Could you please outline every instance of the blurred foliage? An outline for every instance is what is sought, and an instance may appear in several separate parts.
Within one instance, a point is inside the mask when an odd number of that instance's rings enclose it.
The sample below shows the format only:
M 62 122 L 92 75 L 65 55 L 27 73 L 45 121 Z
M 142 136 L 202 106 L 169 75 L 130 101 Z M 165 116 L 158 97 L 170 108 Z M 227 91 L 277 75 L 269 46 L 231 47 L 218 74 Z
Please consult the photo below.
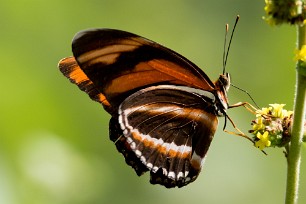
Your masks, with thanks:
M 294 26 L 270 27 L 261 19 L 264 14 L 264 1 L 246 1 L 242 0 L 214 1 L 191 0 L 149 1 L 142 0 L 124 1 L 115 1 L 91 0 L 85 1 L 1 0 L 0 5 L 1 44 L 0 55 L 1 64 L 0 87 L 1 96 L 0 109 L 0 204 L 19 204 L 118 203 L 237 203 L 283 203 L 285 189 L 286 161 L 280 149 L 270 149 L 267 157 L 244 139 L 226 134 L 222 130 L 224 120 L 221 118 L 218 132 L 211 146 L 203 171 L 197 181 L 181 189 L 167 189 L 149 184 L 147 175 L 138 178 L 131 168 L 127 166 L 108 138 L 108 116 L 99 104 L 90 101 L 88 96 L 62 76 L 57 67 L 57 63 L 61 58 L 71 55 L 71 39 L 76 32 L 83 29 L 95 27 L 105 27 L 121 29 L 136 33 L 158 42 L 182 54 L 200 66 L 213 79 L 217 79 L 222 70 L 222 58 L 225 23 L 232 25 L 237 14 L 241 16 L 229 56 L 227 71 L 231 73 L 233 84 L 250 92 L 260 106 L 266 106 L 270 103 L 286 103 L 289 110 L 293 103 L 295 75 L 293 52 L 295 45 L 295 30 Z M 241 130 L 248 131 L 252 116 L 243 108 L 227 111 Z M 251 100 L 242 92 L 232 87 L 229 97 L 231 103 Z M 301 177 L 301 188 L 300 203 L 306 203 L 306 179 L 304 173 Z M 306 166 L 304 161 L 301 172 L 305 172 Z

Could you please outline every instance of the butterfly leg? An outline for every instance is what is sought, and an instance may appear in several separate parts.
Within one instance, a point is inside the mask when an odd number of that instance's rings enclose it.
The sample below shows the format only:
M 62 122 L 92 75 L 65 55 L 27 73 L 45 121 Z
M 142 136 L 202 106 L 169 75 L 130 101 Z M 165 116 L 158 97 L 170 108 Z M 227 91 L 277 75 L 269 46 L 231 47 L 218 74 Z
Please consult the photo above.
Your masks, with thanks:
M 238 136 L 244 137 L 245 138 L 252 142 L 254 145 L 254 141 L 239 129 L 233 121 L 228 115 L 226 115 L 224 128 L 223 129 L 224 132 Z M 229 131 L 225 129 L 226 127 L 226 121 L 227 117 L 231 123 L 233 127 L 237 132 Z
M 225 124 L 223 130 L 223 131 L 228 133 L 231 134 L 244 137 L 245 138 L 252 142 L 254 145 L 254 141 L 244 133 L 238 128 L 230 117 L 226 114 L 225 117 Z M 247 102 L 239 102 L 235 104 L 229 106 L 229 108 L 239 107 L 243 106 L 247 110 L 253 114 L 256 114 L 256 110 L 257 110 L 254 106 Z M 237 132 L 235 132 L 229 131 L 225 129 L 226 127 L 226 119 L 230 119 L 229 120 L 234 128 Z
M 243 106 L 244 107 L 250 112 L 254 114 L 256 114 L 256 112 L 258 109 L 254 107 L 254 106 L 247 102 L 239 102 L 235 104 L 229 106 L 229 109 L 232 108 Z

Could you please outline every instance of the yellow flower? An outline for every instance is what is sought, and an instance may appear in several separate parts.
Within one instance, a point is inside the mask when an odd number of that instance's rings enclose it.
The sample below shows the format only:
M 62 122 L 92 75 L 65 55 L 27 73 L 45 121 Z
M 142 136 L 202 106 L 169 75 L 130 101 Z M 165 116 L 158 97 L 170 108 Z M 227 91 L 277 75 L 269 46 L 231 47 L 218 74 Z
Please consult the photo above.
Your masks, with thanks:
M 286 117 L 290 117 L 293 113 L 293 111 L 289 111 L 284 109 L 283 112 L 283 116 Z
M 293 111 L 291 111 L 284 109 L 285 104 L 280 104 L 274 103 L 276 104 L 269 104 L 269 107 L 266 107 L 256 110 L 256 119 L 251 121 L 252 129 L 248 131 L 253 134 L 254 145 L 262 151 L 265 147 L 283 147 L 290 142 L 291 130 Z
M 261 110 L 256 110 L 256 117 L 258 117 L 262 115 L 267 115 L 272 108 L 270 107 L 266 108 L 262 108 Z
M 281 120 L 284 116 L 283 111 L 283 106 L 284 108 L 285 104 L 268 104 L 273 108 L 272 113 L 272 115 L 275 117 L 281 118 Z
M 297 61 L 300 60 L 304 62 L 306 62 L 306 45 L 303 45 L 300 50 L 295 50 L 295 58 L 293 58 Z
M 257 137 L 259 140 L 255 142 L 255 146 L 261 150 L 262 150 L 266 147 L 269 147 L 271 144 L 271 140 L 270 142 L 268 135 L 269 137 L 269 134 L 266 130 L 263 135 L 259 132 L 257 133 Z
M 253 129 L 255 132 L 260 130 L 264 130 L 265 129 L 265 125 L 263 123 L 263 119 L 260 115 L 258 118 L 257 116 L 256 122 L 253 126 Z

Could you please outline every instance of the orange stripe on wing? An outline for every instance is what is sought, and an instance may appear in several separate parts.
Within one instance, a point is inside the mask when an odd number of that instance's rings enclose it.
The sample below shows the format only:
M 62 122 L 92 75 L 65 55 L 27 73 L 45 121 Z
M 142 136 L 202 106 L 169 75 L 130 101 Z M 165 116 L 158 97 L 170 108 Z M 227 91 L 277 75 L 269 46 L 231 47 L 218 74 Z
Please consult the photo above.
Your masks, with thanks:
M 150 69 L 146 64 L 146 68 L 144 68 L 146 63 L 145 64 L 144 62 L 139 64 L 139 66 L 143 66 L 144 69 L 141 71 L 131 72 L 127 74 L 123 75 L 120 76 L 112 80 L 109 86 L 105 89 L 106 93 L 110 95 L 113 94 L 118 94 L 126 92 L 135 89 L 149 85 L 161 82 L 167 82 L 175 80 L 172 76 L 166 75 L 156 70 Z
M 60 61 L 58 66 L 61 72 L 71 81 L 76 84 L 78 84 L 85 81 L 90 81 L 86 75 L 80 68 L 77 63 L 74 57 L 68 57 L 61 60 Z
M 104 95 L 97 89 L 93 83 L 82 70 L 78 65 L 74 57 L 68 57 L 66 58 L 65 58 L 60 61 L 58 66 L 61 72 L 73 83 L 77 85 L 80 89 L 88 94 L 92 100 L 96 101 L 102 104 L 107 111 L 110 112 L 111 110 L 111 106 L 110 104 Z
M 132 90 L 136 88 L 143 87 L 147 86 L 151 84 L 164 83 L 168 83 L 187 86 L 197 88 L 208 91 L 214 90 L 204 78 L 200 78 L 192 73 L 176 64 L 166 60 L 159 60 L 155 59 L 147 62 L 141 62 L 136 65 L 133 69 L 112 80 L 105 90 L 107 94 L 118 94 L 126 92 Z
M 154 59 L 152 60 L 147 62 L 149 66 L 150 66 L 154 69 L 164 74 L 172 77 L 178 81 L 176 82 L 172 82 L 175 83 L 183 85 L 188 85 L 195 88 L 199 88 L 208 91 L 212 91 L 214 88 L 210 86 L 208 82 L 204 78 L 200 78 L 197 76 L 193 74 L 188 70 L 182 67 L 175 63 L 162 59 Z

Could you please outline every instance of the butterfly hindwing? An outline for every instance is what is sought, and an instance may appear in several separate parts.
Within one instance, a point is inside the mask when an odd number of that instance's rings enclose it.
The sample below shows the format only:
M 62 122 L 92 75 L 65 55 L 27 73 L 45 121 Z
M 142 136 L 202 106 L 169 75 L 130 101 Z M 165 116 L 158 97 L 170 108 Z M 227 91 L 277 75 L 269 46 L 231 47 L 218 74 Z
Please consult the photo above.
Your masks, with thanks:
M 141 90 L 130 96 L 119 106 L 119 122 L 120 126 L 129 148 L 134 152 L 137 157 L 147 168 L 151 173 L 151 183 L 158 183 L 168 187 L 172 187 L 177 186 L 181 187 L 196 179 L 200 170 L 205 156 L 215 132 L 218 121 L 216 116 L 209 112 L 214 96 L 209 92 L 183 87 L 164 85 L 151 87 Z

